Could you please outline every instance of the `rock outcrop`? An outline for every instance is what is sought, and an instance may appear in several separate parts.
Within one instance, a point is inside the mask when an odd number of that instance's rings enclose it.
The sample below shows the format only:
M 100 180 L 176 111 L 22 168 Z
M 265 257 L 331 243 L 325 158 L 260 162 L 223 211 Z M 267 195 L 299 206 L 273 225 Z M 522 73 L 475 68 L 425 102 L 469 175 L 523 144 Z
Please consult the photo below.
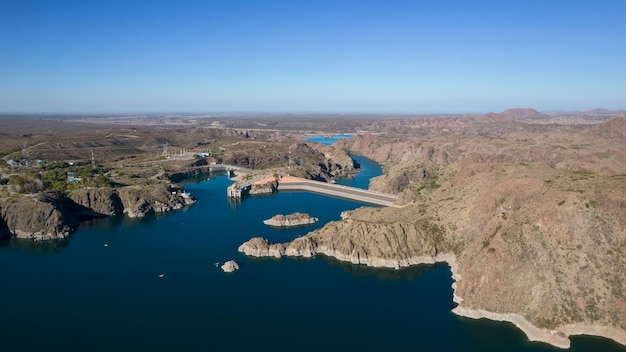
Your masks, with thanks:
M 60 239 L 68 236 L 79 223 L 73 212 L 78 210 L 74 203 L 59 193 L 44 193 L 31 196 L 23 196 L 8 202 L 3 202 L 0 208 L 0 215 L 3 225 L 1 230 L 4 236 L 13 235 L 19 238 L 26 238 L 36 240 Z
M 78 204 L 86 208 L 85 215 L 102 216 L 115 215 L 123 213 L 131 217 L 142 217 L 150 214 L 170 211 L 179 209 L 186 205 L 195 204 L 195 200 L 191 195 L 177 191 L 171 191 L 166 185 L 160 184 L 147 186 L 130 186 L 118 188 L 95 188 L 75 190 L 69 193 L 68 197 Z
M 195 199 L 189 194 L 170 191 L 165 185 L 155 185 L 149 187 L 133 186 L 125 187 L 119 190 L 119 196 L 124 208 L 123 213 L 130 217 L 142 217 L 146 215 L 155 213 L 166 212 L 179 209 L 186 205 L 195 204 Z
M 101 216 L 110 216 L 123 213 L 124 207 L 117 190 L 112 188 L 90 188 L 88 189 L 80 189 L 69 192 L 68 197 L 78 204 L 85 208 L 86 215 Z M 92 214 L 88 214 L 91 210 Z
M 131 217 L 140 217 L 150 214 L 175 210 L 196 202 L 190 194 L 169 191 L 165 185 L 153 185 L 141 187 L 103 188 L 94 188 L 75 190 L 66 195 L 59 193 L 45 193 L 30 195 L 15 195 L 11 198 L 4 198 L 0 203 L 0 236 L 11 236 L 39 240 L 57 239 L 67 237 L 77 226 L 81 219 L 121 214 L 123 213 Z
M 335 180 L 342 176 L 348 176 L 354 173 L 358 166 L 344 150 L 330 147 L 315 143 L 296 143 L 288 146 L 285 150 L 278 152 L 270 152 L 264 148 L 259 148 L 243 151 L 235 151 L 217 160 L 218 162 L 226 164 L 240 166 L 253 169 L 259 169 L 284 166 L 290 168 L 290 173 L 295 176 L 322 181 L 328 181 Z
M 223 271 L 228 273 L 233 272 L 239 269 L 239 267 L 237 263 L 233 260 L 229 260 L 222 265 L 221 268 Z
M 278 214 L 269 219 L 263 220 L 264 224 L 276 227 L 293 227 L 298 226 L 309 225 L 314 223 L 318 221 L 318 218 L 312 217 L 308 214 L 296 212 L 292 214 L 286 215 Z
M 278 182 L 275 180 L 272 181 L 259 184 L 253 184 L 249 192 L 250 195 L 258 195 L 271 194 L 277 191 L 278 186 Z

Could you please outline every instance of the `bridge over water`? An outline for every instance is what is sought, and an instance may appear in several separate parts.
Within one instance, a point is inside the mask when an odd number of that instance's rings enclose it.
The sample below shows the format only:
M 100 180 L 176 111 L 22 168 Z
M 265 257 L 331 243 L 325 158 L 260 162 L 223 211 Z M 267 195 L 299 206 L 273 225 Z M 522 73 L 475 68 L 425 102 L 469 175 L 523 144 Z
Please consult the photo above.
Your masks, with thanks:
M 389 194 L 341 185 L 334 184 L 289 176 L 284 176 L 279 179 L 278 188 L 279 191 L 285 191 L 289 190 L 294 191 L 306 191 L 349 199 L 383 206 L 393 206 L 398 196 Z

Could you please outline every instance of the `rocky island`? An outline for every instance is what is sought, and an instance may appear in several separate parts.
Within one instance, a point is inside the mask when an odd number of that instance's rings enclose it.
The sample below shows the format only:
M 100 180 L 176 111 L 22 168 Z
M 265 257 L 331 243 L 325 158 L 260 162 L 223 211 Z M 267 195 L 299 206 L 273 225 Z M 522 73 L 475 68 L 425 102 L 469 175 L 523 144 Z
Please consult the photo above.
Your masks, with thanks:
M 233 272 L 239 269 L 239 265 L 234 260 L 230 260 L 226 262 L 221 266 L 221 268 L 222 270 L 227 273 Z
M 276 227 L 292 227 L 308 225 L 312 224 L 318 221 L 318 218 L 312 217 L 308 214 L 296 212 L 292 214 L 286 215 L 278 214 L 269 219 L 263 220 L 264 224 Z

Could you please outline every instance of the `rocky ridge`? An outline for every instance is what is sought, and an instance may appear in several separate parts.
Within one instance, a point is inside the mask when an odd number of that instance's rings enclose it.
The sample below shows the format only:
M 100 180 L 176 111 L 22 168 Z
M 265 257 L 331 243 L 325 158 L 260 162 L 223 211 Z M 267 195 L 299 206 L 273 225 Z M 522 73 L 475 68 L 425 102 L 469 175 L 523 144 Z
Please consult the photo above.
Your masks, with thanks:
M 187 205 L 195 203 L 195 199 L 189 194 L 170 191 L 166 186 L 161 184 L 148 186 L 132 186 L 117 188 L 90 188 L 71 191 L 66 195 L 59 192 L 17 196 L 17 198 L 3 199 L 0 205 L 0 233 L 5 236 L 13 235 L 19 238 L 26 238 L 36 240 L 43 240 L 64 238 L 70 235 L 76 227 L 81 219 L 121 214 L 125 214 L 130 217 L 142 217 L 150 214 L 175 210 Z
M 62 195 L 57 193 L 45 193 L 29 196 L 25 196 L 2 203 L 0 207 L 0 233 L 4 236 L 9 236 L 13 235 L 19 238 L 27 238 L 38 240 L 60 239 L 68 236 L 78 224 L 78 220 L 73 214 L 78 208 L 74 203 Z
M 489 136 L 473 135 L 451 138 L 433 137 L 392 141 L 389 137 L 361 136 L 343 145 L 356 152 L 385 163 L 385 190 L 399 192 L 404 208 L 362 208 L 344 213 L 341 221 L 333 222 L 289 243 L 271 244 L 262 238 L 254 238 L 238 247 L 240 251 L 252 256 L 312 256 L 323 254 L 353 263 L 396 269 L 420 263 L 446 262 L 451 266 L 454 280 L 455 313 L 470 317 L 509 321 L 524 331 L 531 340 L 544 341 L 562 348 L 569 347 L 569 335 L 584 334 L 604 336 L 626 345 L 626 192 L 626 146 L 623 139 L 612 137 L 622 124 L 619 118 L 608 122 L 611 128 L 601 125 L 580 131 L 559 131 L 537 134 L 515 128 L 494 139 Z M 446 154 L 446 159 L 435 157 Z
M 286 148 L 271 152 L 264 148 L 256 148 L 243 151 L 237 151 L 215 160 L 216 162 L 253 169 L 261 169 L 277 167 L 289 167 L 289 172 L 295 176 L 322 181 L 330 181 L 342 176 L 347 176 L 355 172 L 358 166 L 343 149 L 338 149 L 315 143 L 297 143 L 287 146 Z

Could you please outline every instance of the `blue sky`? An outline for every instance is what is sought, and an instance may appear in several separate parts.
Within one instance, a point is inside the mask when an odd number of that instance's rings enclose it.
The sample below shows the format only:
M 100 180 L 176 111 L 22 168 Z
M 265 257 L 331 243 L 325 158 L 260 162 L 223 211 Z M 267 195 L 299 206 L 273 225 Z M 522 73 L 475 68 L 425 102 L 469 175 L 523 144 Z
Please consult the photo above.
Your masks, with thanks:
M 270 1 L 217 0 L 211 1 L 56 1 L 0 0 L 0 112 L 55 113 L 228 112 L 412 113 L 466 113 L 495 112 L 514 107 L 532 107 L 542 110 L 582 110 L 597 108 L 626 109 L 626 1 L 527 0 L 495 1 L 339 1 Z

